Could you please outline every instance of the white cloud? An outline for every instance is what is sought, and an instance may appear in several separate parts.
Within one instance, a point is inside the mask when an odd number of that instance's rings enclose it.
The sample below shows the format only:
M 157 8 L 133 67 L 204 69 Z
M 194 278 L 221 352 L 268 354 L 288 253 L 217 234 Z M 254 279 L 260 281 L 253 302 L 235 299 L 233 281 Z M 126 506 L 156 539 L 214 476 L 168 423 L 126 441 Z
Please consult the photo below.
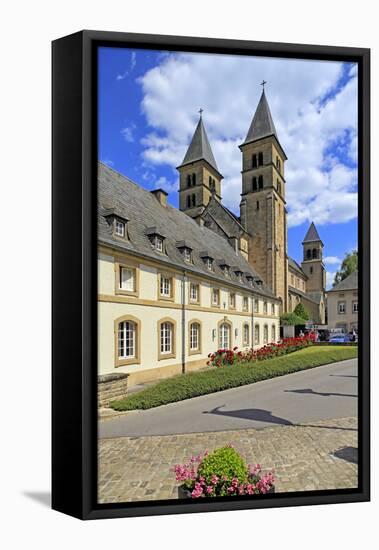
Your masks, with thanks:
M 263 78 L 268 81 L 267 95 L 279 137 L 289 159 L 286 165 L 286 198 L 289 211 L 288 222 L 290 227 L 312 220 L 319 224 L 345 222 L 357 216 L 356 169 L 342 163 L 330 146 L 341 139 L 350 160 L 356 159 L 357 104 L 357 86 L 354 74 L 343 88 L 326 100 L 324 96 L 334 90 L 344 68 L 341 63 L 197 54 L 172 54 L 162 58 L 159 64 L 139 79 L 143 91 L 142 110 L 152 131 L 142 140 L 144 161 L 152 165 L 168 165 L 174 168 L 182 161 L 197 122 L 199 106 L 205 109 L 203 117 L 219 169 L 225 178 L 222 185 L 222 194 L 225 205 L 237 212 L 241 189 L 241 153 L 237 147 L 245 137 L 261 93 L 258 84 Z
M 335 256 L 328 256 L 322 259 L 325 264 L 332 265 L 340 265 L 341 263 L 341 259 Z
M 122 135 L 125 140 L 125 141 L 130 142 L 128 143 L 134 142 L 134 131 L 136 128 L 136 126 L 133 122 L 131 125 L 122 129 L 121 132 Z
M 326 271 L 326 289 L 328 290 L 333 286 L 334 278 L 336 274 L 336 272 L 332 272 Z
M 164 190 L 168 193 L 170 193 L 174 191 L 177 191 L 178 187 L 178 186 L 177 182 L 172 182 L 168 180 L 165 176 L 161 176 L 155 183 L 154 186 L 155 190 L 160 188 Z
M 117 81 L 124 80 L 134 69 L 136 65 L 136 52 L 133 51 L 131 54 L 130 66 L 129 69 L 125 70 L 124 72 L 120 73 L 117 74 L 116 79 Z

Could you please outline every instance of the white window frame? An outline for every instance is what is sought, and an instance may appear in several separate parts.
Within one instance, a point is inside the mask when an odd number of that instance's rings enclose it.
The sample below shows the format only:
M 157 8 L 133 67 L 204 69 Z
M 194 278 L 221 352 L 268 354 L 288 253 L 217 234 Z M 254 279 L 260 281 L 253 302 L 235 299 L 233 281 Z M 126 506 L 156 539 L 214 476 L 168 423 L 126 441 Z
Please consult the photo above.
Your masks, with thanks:
M 135 292 L 136 286 L 136 269 L 132 267 L 126 266 L 122 266 L 122 264 L 119 268 L 119 289 L 124 291 L 127 292 Z M 125 286 L 123 286 L 123 273 L 127 271 L 130 271 L 132 275 L 131 279 L 132 281 L 132 288 L 128 288 Z
M 263 305 L 263 313 L 266 314 L 268 313 L 268 305 L 266 300 Z
M 340 301 L 342 302 L 338 302 L 338 314 L 346 314 L 346 301 Z
M 243 299 L 243 311 L 249 311 L 249 298 L 246 296 L 244 296 Z
M 183 258 L 187 263 L 191 263 L 192 261 L 192 251 L 188 247 L 184 247 L 183 250 Z
M 206 266 L 208 270 L 209 271 L 213 271 L 213 259 L 209 257 L 208 256 L 205 260 Z
M 159 252 L 163 252 L 163 238 L 158 235 L 155 235 L 154 237 L 153 244 L 154 248 Z
M 165 275 L 161 275 L 160 278 L 160 295 L 164 297 L 170 297 L 172 296 L 172 292 L 173 278 Z
M 121 237 L 125 237 L 125 223 L 117 219 L 115 219 L 114 231 L 115 235 Z
M 212 288 L 212 298 L 211 302 L 212 306 L 219 306 L 220 304 L 220 290 L 216 288 Z M 217 296 L 217 301 L 214 300 L 215 296 Z
M 198 283 L 190 282 L 190 293 L 189 291 L 190 301 L 193 302 L 199 302 L 199 298 L 200 286 Z
M 271 327 L 271 340 L 272 342 L 276 342 L 276 326 L 273 324 Z
M 231 333 L 231 328 L 229 324 L 225 322 L 224 322 L 220 324 L 219 329 L 219 348 L 222 349 L 230 349 L 231 341 L 230 343 Z
M 259 313 L 259 299 L 255 298 L 254 301 L 254 313 Z
M 353 301 L 352 304 L 352 313 L 354 313 L 354 314 L 359 312 L 359 310 L 358 301 Z
M 160 326 L 160 355 L 168 355 L 173 353 L 173 332 L 174 332 L 172 323 L 168 321 L 163 321 Z
M 118 325 L 118 340 L 117 344 L 118 348 L 118 359 L 120 360 L 131 359 L 136 358 L 137 332 L 137 326 L 135 322 L 130 320 L 121 321 Z
M 271 314 L 274 315 L 275 315 L 275 305 L 273 302 L 271 305 Z
M 196 321 L 190 323 L 190 351 L 199 351 L 200 349 L 200 333 L 201 329 L 200 327 L 200 323 Z
M 229 293 L 229 306 L 231 309 L 235 309 L 236 307 L 236 294 L 232 292 L 233 293 Z
M 263 328 L 263 343 L 266 344 L 268 343 L 269 337 L 268 325 L 266 323 Z

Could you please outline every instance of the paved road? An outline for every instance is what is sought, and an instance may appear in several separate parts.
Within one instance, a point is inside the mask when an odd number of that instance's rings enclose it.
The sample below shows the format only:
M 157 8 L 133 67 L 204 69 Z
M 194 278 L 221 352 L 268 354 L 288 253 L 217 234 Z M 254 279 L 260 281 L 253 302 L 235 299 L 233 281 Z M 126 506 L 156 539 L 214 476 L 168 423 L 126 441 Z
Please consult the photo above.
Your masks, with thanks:
M 163 435 L 186 433 L 192 433 L 251 428 L 260 428 L 276 425 L 295 425 L 301 423 L 334 418 L 352 417 L 357 416 L 357 394 L 358 390 L 357 359 L 352 359 L 260 382 L 250 385 L 232 389 L 171 404 L 144 411 L 133 412 L 126 415 L 99 422 L 99 438 L 108 438 L 130 436 Z

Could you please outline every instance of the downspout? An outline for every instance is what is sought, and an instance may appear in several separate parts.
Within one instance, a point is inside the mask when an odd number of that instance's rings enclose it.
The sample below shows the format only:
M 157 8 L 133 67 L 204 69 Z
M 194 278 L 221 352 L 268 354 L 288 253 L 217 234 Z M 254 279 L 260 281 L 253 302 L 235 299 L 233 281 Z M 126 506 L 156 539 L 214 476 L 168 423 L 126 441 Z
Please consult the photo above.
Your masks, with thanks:
M 185 326 L 185 285 L 187 278 L 187 274 L 184 269 L 181 284 L 181 302 L 182 316 L 181 320 L 182 338 L 181 363 L 182 361 L 182 374 L 185 374 L 186 370 L 186 356 L 185 349 L 186 351 L 185 333 L 186 335 Z
M 252 291 L 252 302 L 251 319 L 252 323 L 251 332 L 251 349 L 255 348 L 254 347 L 254 294 Z

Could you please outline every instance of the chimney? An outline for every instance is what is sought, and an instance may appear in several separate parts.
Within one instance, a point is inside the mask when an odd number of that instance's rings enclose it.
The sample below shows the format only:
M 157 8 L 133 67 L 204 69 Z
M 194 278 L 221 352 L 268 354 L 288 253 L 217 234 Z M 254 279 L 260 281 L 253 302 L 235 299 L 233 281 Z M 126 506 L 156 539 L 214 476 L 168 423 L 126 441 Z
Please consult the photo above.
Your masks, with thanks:
M 163 206 L 167 206 L 167 199 L 168 193 L 162 189 L 160 188 L 153 190 L 150 192 L 155 196 L 159 203 Z

